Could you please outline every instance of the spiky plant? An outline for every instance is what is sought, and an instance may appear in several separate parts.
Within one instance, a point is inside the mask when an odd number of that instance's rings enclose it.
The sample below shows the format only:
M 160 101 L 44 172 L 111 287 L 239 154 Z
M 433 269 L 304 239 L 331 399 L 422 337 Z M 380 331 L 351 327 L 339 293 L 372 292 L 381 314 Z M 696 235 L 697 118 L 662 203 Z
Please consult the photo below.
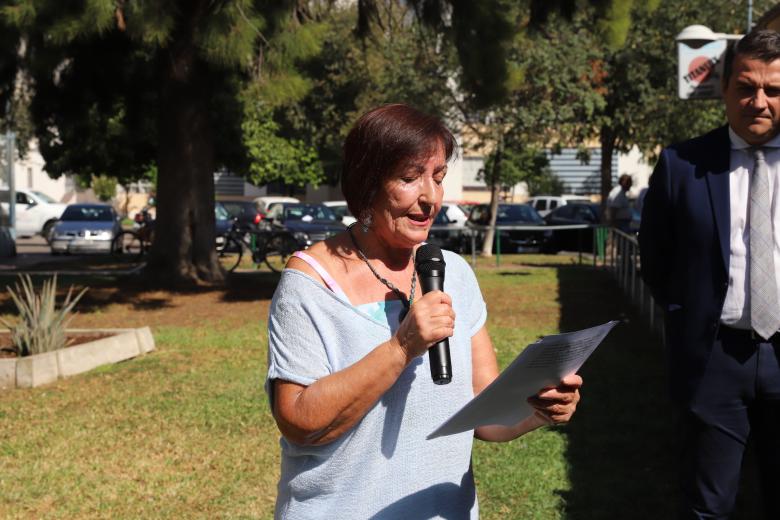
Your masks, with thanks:
M 87 287 L 73 297 L 74 286 L 71 286 L 61 307 L 57 309 L 55 305 L 56 301 L 56 289 L 57 279 L 56 275 L 43 283 L 40 293 L 35 292 L 30 275 L 20 275 L 19 280 L 14 289 L 6 287 L 17 308 L 19 315 L 19 320 L 14 324 L 0 318 L 0 322 L 10 330 L 13 342 L 20 356 L 33 355 L 56 350 L 66 346 L 66 328 L 72 318 L 71 312 L 76 304 L 87 290 Z

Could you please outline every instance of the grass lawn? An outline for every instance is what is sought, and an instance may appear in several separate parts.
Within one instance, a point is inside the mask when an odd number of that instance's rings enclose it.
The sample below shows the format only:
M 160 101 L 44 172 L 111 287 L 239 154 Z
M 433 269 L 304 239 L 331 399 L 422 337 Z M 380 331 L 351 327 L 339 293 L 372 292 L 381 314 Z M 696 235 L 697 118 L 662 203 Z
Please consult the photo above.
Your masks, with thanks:
M 278 436 L 262 386 L 266 363 L 265 319 L 277 276 L 270 273 L 237 274 L 228 289 L 173 293 L 139 288 L 126 281 L 118 288 L 95 278 L 73 325 L 81 327 L 152 326 L 158 350 L 143 357 L 40 388 L 0 392 L 0 518 L 271 518 L 278 474 Z M 581 408 L 571 425 L 539 431 L 507 444 L 475 443 L 474 461 L 482 518 L 605 519 L 673 517 L 675 455 L 672 443 L 673 423 L 666 394 L 662 352 L 658 340 L 636 321 L 604 271 L 575 266 L 575 257 L 561 256 L 504 255 L 499 269 L 493 261 L 480 261 L 478 276 L 490 311 L 488 324 L 502 367 L 512 360 L 523 347 L 542 335 L 571 330 L 622 317 L 628 321 L 615 329 L 582 371 L 585 383 Z M 7 316 L 10 311 L 7 297 L 1 296 L 0 311 Z

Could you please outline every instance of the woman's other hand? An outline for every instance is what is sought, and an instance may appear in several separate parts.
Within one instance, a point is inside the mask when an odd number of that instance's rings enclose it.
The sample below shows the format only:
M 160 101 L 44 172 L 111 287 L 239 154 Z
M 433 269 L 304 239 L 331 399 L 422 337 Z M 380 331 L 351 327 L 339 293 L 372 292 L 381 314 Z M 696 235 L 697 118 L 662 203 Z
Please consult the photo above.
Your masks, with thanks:
M 425 352 L 428 348 L 442 339 L 450 337 L 454 335 L 455 314 L 452 308 L 452 300 L 447 294 L 441 291 L 432 291 L 416 300 L 394 336 L 408 362 Z
M 574 413 L 580 398 L 579 390 L 583 383 L 582 378 L 576 373 L 563 378 L 558 386 L 543 388 L 534 396 L 529 398 L 528 402 L 535 410 L 535 418 L 545 424 L 562 424 L 568 422 Z

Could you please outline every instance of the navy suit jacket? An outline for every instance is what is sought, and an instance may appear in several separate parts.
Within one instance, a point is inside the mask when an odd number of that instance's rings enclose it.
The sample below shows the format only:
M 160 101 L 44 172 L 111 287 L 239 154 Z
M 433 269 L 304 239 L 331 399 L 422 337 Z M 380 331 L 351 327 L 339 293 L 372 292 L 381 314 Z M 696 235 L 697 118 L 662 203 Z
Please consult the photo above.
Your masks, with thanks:
M 669 351 L 672 396 L 686 404 L 694 397 L 709 358 L 719 325 L 720 316 L 728 287 L 728 272 L 730 249 L 730 143 L 728 127 L 724 126 L 702 136 L 664 149 L 652 175 L 644 203 L 639 236 L 642 277 L 648 285 L 655 299 L 665 310 L 666 345 Z

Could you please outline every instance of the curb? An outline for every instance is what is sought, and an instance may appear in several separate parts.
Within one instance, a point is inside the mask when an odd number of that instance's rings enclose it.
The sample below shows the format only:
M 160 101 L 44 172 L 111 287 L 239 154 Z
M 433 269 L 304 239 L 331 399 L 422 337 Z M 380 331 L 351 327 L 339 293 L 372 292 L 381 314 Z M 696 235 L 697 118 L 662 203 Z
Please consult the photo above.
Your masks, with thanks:
M 127 360 L 155 350 L 154 339 L 149 326 L 141 328 L 131 329 L 67 329 L 68 333 L 114 333 L 115 335 L 54 351 L 20 358 L 0 359 L 0 389 L 13 388 L 28 388 L 40 386 L 64 378 L 80 374 L 101 366 Z

